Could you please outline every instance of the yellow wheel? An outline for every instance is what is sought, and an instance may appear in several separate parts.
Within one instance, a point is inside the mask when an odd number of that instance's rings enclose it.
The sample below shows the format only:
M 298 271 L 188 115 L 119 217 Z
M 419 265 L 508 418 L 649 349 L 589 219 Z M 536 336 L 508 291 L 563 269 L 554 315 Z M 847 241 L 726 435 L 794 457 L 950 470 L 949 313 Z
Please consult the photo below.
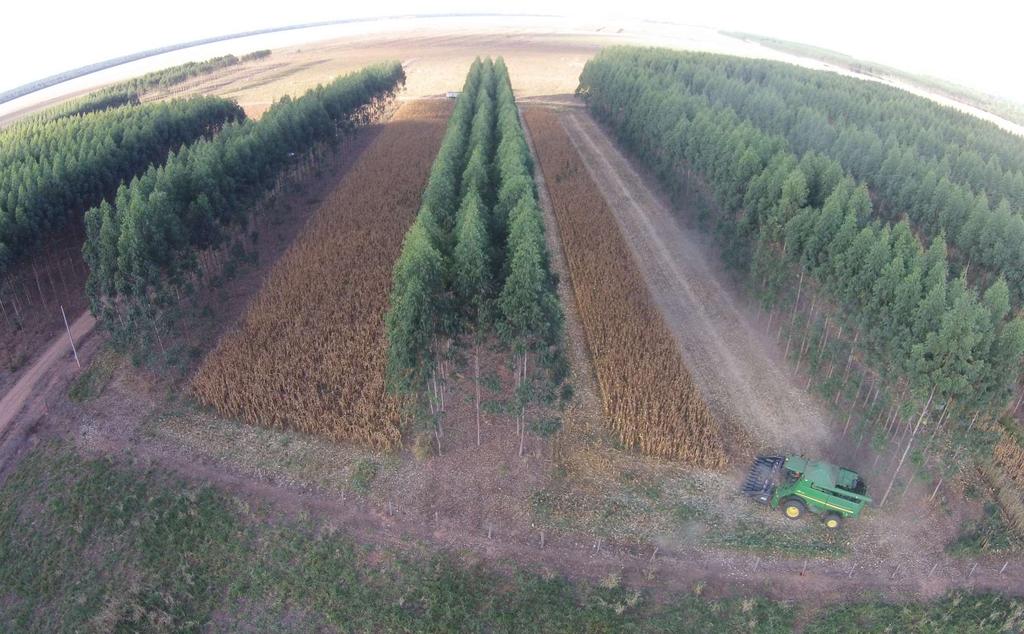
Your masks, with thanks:
M 799 518 L 804 514 L 805 506 L 799 499 L 791 499 L 785 501 L 783 504 L 783 511 L 786 517 L 794 520 Z
M 835 529 L 839 527 L 840 523 L 840 516 L 835 513 L 829 513 L 825 515 L 824 522 L 825 526 L 830 529 Z

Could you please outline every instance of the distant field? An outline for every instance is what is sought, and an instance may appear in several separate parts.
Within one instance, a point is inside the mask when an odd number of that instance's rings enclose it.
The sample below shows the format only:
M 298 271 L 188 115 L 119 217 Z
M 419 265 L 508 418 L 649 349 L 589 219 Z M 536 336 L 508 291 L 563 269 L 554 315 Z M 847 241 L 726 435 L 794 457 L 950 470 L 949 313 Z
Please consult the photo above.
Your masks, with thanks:
M 438 33 L 423 31 L 400 38 L 375 36 L 361 37 L 278 50 L 269 58 L 259 63 L 200 78 L 182 93 L 212 93 L 237 100 L 250 116 L 257 116 L 282 94 L 296 95 L 330 78 L 387 58 L 402 59 L 408 76 L 405 97 L 412 99 L 433 96 L 443 96 L 446 91 L 461 89 L 467 67 L 477 55 L 501 55 L 506 58 L 518 97 L 571 94 L 575 89 L 584 64 L 602 45 L 593 38 L 558 35 L 518 35 Z

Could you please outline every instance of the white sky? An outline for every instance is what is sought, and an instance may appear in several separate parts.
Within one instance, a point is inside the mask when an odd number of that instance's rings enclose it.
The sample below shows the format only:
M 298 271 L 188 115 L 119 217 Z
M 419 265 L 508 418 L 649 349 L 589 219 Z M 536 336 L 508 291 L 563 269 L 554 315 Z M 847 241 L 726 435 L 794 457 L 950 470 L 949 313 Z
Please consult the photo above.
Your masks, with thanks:
M 883 0 L 790 0 L 705 0 L 701 2 L 634 0 L 620 1 L 606 9 L 592 0 L 525 0 L 494 2 L 479 0 L 436 0 L 428 4 L 399 0 L 384 3 L 301 0 L 270 0 L 265 8 L 259 0 L 220 2 L 216 0 L 177 0 L 157 2 L 134 0 L 49 0 L 29 2 L 15 0 L 3 6 L 0 36 L 0 91 L 71 68 L 146 49 L 235 32 L 314 21 L 416 13 L 490 12 L 553 14 L 594 18 L 649 19 L 743 31 L 819 45 L 860 57 L 943 78 L 1024 102 L 1024 79 L 1019 68 L 1024 59 L 1024 5 L 1016 0 L 927 1 Z

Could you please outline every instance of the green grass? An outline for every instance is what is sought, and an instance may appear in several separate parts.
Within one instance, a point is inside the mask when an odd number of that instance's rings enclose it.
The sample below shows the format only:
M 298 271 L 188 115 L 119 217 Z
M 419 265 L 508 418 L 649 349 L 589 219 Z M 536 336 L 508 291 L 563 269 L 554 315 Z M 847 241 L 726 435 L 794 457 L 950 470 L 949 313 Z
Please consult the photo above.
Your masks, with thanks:
M 368 459 L 361 459 L 356 464 L 350 482 L 351 488 L 361 495 L 366 495 L 370 492 L 370 488 L 378 473 L 379 467 L 376 463 Z
M 193 487 L 162 471 L 133 471 L 103 459 L 82 459 L 70 446 L 53 442 L 32 450 L 0 489 L 0 632 L 150 632 L 313 631 L 321 629 L 358 632 L 774 632 L 791 630 L 798 610 L 793 605 L 757 598 L 705 599 L 696 592 L 655 602 L 651 596 L 619 584 L 576 584 L 562 577 L 520 571 L 505 575 L 453 554 L 396 551 L 359 545 L 325 525 L 254 511 L 243 503 L 209 487 Z M 811 624 L 813 631 L 832 631 L 858 622 L 867 630 L 887 622 L 906 624 L 909 632 L 946 618 L 961 631 L 991 631 L 1022 605 L 1000 597 L 959 597 L 959 608 L 942 603 L 902 606 L 873 603 L 828 612 Z
M 789 626 L 789 613 L 782 604 L 759 600 L 707 601 L 688 595 L 661 607 L 650 604 L 647 597 L 629 589 L 572 584 L 564 578 L 520 572 L 508 577 L 447 554 L 410 555 L 361 546 L 315 523 L 256 514 L 237 501 L 209 487 L 192 487 L 163 472 L 133 472 L 104 460 L 85 460 L 62 444 L 48 444 L 28 455 L 0 491 L 0 631 L 234 631 L 239 629 L 308 631 L 323 626 L 348 631 L 483 631 L 506 632 L 537 631 L 698 631 L 774 631 Z
M 969 595 L 957 592 L 932 602 L 920 604 L 902 604 L 879 601 L 857 603 L 833 608 L 813 622 L 804 630 L 808 634 L 856 634 L 879 633 L 964 634 L 996 632 L 1020 632 L 1024 627 L 1024 602 L 1018 599 L 1009 599 L 995 594 Z
M 734 521 L 729 525 L 708 532 L 705 538 L 707 544 L 737 550 L 741 550 L 762 553 L 809 557 L 839 557 L 848 553 L 848 547 L 839 531 L 826 529 L 813 516 L 801 526 L 790 527 L 786 530 L 779 530 L 755 519 Z
M 74 402 L 82 402 L 98 397 L 109 383 L 120 361 L 120 357 L 111 347 L 104 347 L 96 356 L 86 369 L 71 383 L 67 396 Z

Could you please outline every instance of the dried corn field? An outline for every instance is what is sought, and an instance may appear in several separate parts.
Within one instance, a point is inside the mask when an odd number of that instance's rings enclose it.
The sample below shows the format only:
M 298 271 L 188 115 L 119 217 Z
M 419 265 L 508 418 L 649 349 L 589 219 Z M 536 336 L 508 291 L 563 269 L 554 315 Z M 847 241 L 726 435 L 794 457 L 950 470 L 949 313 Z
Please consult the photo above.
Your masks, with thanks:
M 994 456 L 996 462 L 1007 476 L 1019 487 L 1024 488 L 1024 449 L 1016 438 L 1004 432 L 995 447 Z
M 692 380 L 675 342 L 653 302 L 615 220 L 562 127 L 555 111 L 531 108 L 524 113 L 551 198 L 577 302 L 578 309 L 600 387 L 604 410 L 624 445 L 652 455 L 675 458 L 704 467 L 723 467 L 725 458 L 720 429 Z
M 981 473 L 983 477 L 992 488 L 995 499 L 1004 512 L 1007 523 L 1019 537 L 1024 538 L 1024 500 L 1021 496 L 1019 488 L 995 466 L 991 464 L 981 465 Z
M 222 415 L 269 427 L 289 428 L 384 449 L 399 444 L 402 403 L 385 391 L 386 343 L 383 318 L 387 307 L 393 265 L 405 234 L 416 213 L 428 172 L 440 144 L 452 105 L 443 101 L 421 101 L 404 104 L 327 200 L 323 202 L 290 250 L 281 259 L 250 306 L 241 327 L 225 336 L 205 360 L 192 381 L 193 392 L 202 403 L 215 407 Z

